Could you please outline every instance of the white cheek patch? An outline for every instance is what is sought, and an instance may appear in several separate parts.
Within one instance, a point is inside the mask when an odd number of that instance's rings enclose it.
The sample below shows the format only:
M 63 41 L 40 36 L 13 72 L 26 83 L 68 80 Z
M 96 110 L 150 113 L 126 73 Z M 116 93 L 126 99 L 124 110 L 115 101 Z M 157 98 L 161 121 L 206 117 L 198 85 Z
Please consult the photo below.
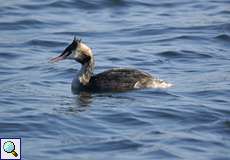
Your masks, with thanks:
M 80 49 L 77 49 L 74 53 L 74 57 L 77 58 L 81 55 L 81 53 Z

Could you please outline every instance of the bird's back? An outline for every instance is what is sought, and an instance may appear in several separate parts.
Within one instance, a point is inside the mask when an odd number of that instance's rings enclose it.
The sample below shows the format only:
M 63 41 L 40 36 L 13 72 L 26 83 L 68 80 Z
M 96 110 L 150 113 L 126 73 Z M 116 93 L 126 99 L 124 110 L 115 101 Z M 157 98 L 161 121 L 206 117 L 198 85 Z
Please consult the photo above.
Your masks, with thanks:
M 122 68 L 116 68 L 114 69 L 108 70 L 93 76 L 91 78 L 89 85 L 90 90 L 107 91 L 121 91 L 133 89 L 138 88 L 148 88 L 149 83 L 153 83 L 151 82 L 156 78 L 153 78 L 150 74 L 143 72 L 139 70 L 134 69 Z

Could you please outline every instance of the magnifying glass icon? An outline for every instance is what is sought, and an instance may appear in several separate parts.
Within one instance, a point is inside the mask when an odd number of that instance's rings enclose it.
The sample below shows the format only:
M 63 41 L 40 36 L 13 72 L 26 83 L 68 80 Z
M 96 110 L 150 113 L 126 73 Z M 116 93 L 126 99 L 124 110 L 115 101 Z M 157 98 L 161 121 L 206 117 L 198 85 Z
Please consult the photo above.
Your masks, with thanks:
M 13 142 L 12 141 L 8 141 L 4 143 L 3 148 L 5 152 L 10 153 L 14 155 L 16 158 L 18 156 L 17 152 L 15 150 L 15 146 Z

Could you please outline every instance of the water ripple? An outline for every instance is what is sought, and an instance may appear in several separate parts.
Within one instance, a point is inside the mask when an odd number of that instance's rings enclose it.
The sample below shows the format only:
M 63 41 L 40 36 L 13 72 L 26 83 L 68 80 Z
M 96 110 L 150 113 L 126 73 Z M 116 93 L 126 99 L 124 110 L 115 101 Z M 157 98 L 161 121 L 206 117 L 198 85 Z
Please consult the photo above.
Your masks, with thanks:
M 31 40 L 27 42 L 26 41 L 26 45 L 38 46 L 43 47 L 47 47 L 54 48 L 58 46 L 62 46 L 66 45 L 66 43 L 55 41 L 42 40 L 34 39 L 35 40 Z
M 230 36 L 227 34 L 222 34 L 217 36 L 214 38 L 228 42 L 230 42 Z
M 26 20 L 22 20 L 14 22 L 0 22 L 0 29 L 3 30 L 15 30 L 15 29 L 19 30 L 28 29 L 32 27 L 36 28 L 40 28 L 44 25 L 47 24 L 43 22 L 38 20 L 32 19 L 28 19 Z
M 170 51 L 160 52 L 162 53 L 157 53 L 157 55 L 168 58 L 172 59 L 173 58 L 187 58 L 185 59 L 190 58 L 210 58 L 213 56 L 206 54 L 198 53 L 193 51 L 183 50 L 180 52 Z

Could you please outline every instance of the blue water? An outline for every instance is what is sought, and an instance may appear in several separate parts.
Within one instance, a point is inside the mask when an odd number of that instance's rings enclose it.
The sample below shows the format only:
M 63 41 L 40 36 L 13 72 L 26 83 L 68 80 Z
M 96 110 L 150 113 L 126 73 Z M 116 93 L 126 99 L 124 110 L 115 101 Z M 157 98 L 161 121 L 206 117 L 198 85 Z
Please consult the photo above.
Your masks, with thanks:
M 100 160 L 104 159 L 117 160 L 164 160 L 194 159 L 199 160 L 225 160 L 230 159 L 230 29 L 230 19 L 229 0 L 169 0 L 156 1 L 144 0 L 92 0 L 88 1 L 78 0 L 48 0 L 44 1 L 26 0 L 1 1 L 0 10 L 0 137 L 22 137 L 22 157 L 26 160 L 54 159 L 59 160 Z M 112 67 L 129 67 L 141 69 L 174 84 L 171 89 L 151 89 L 120 93 L 109 93 L 72 95 L 71 90 L 71 82 L 80 65 L 73 61 L 64 61 L 57 64 L 48 63 L 48 59 L 57 55 L 72 41 L 74 35 L 80 38 L 92 48 L 96 59 L 96 74 Z

